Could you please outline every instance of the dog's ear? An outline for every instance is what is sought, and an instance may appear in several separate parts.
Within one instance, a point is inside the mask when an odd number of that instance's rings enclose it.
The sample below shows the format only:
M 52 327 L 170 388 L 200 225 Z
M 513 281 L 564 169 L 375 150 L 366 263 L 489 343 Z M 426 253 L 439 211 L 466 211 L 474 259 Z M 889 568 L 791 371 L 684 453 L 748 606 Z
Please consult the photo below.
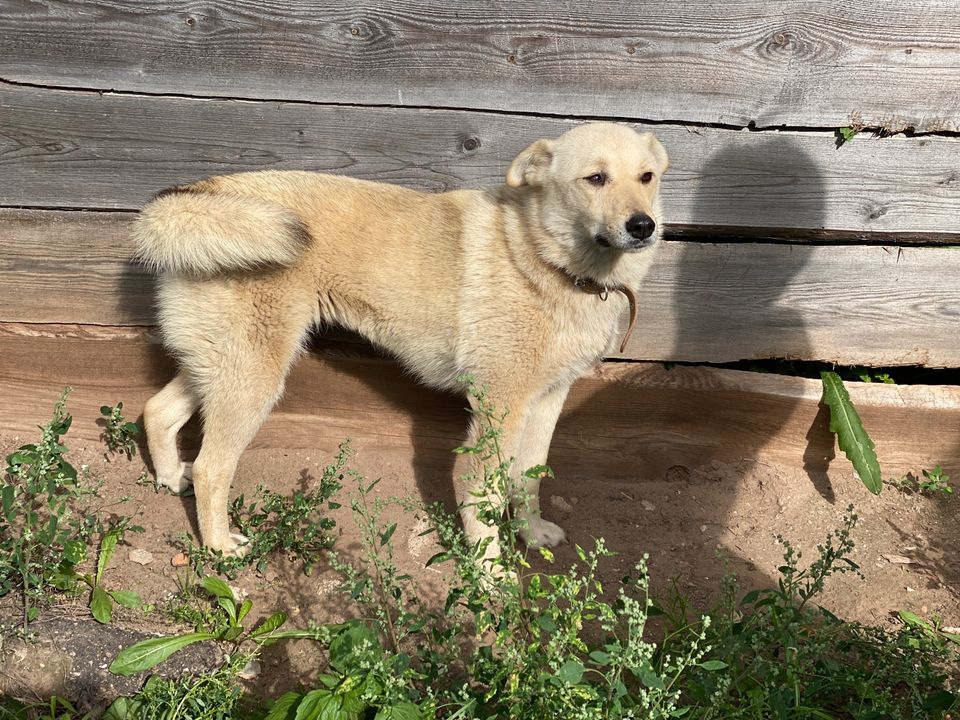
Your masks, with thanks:
M 658 175 L 663 173 L 669 168 L 669 159 L 666 151 L 664 147 L 656 137 L 650 131 L 642 134 L 647 140 L 649 149 L 655 160 L 658 170 Z
M 545 173 L 553 158 L 553 143 L 549 140 L 542 139 L 536 141 L 524 150 L 514 159 L 509 168 L 506 177 L 506 185 L 516 188 L 525 185 L 537 185 L 541 183 Z

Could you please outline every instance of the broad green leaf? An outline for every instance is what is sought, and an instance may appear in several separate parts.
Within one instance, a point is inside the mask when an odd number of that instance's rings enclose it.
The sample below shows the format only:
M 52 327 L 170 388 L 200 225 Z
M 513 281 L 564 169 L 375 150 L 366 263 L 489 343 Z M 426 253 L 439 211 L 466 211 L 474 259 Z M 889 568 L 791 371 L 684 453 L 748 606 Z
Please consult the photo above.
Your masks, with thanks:
M 226 582 L 219 578 L 211 575 L 203 578 L 202 585 L 209 593 L 219 598 L 234 600 L 234 594 Z
M 579 683 L 582 678 L 585 668 L 580 662 L 573 660 L 569 660 L 556 671 L 556 676 L 565 683 L 573 685 Z
M 303 697 L 300 693 L 290 691 L 281 696 L 273 705 L 264 720 L 292 720 L 295 716 L 295 709 Z
M 305 695 L 297 706 L 294 720 L 318 720 L 337 717 L 336 713 L 340 710 L 340 700 L 330 691 L 325 689 L 311 691 Z
M 111 591 L 108 591 L 110 596 L 119 604 L 124 607 L 130 609 L 135 609 L 141 606 L 142 600 L 140 596 L 134 591 L 122 590 L 115 590 Z
M 113 601 L 110 596 L 104 589 L 99 586 L 93 588 L 90 606 L 91 611 L 95 619 L 99 622 L 105 624 L 109 623 L 112 617 Z
M 250 637 L 252 638 L 271 633 L 280 627 L 286 622 L 287 614 L 282 611 L 278 611 L 266 619 L 250 632 Z
M 96 584 L 100 584 L 103 574 L 116 550 L 121 531 L 115 528 L 107 532 L 101 541 L 99 555 L 97 563 Z
M 869 437 L 842 381 L 836 373 L 823 371 L 821 375 L 823 387 L 823 402 L 830 408 L 830 420 L 829 429 L 837 435 L 838 445 L 853 465 L 861 480 L 872 493 L 879 494 L 882 488 L 882 476 L 872 439 Z
M 707 660 L 701 663 L 700 662 L 700 667 L 709 671 L 716 671 L 724 669 L 728 667 L 727 663 L 717 660 Z
M 421 720 L 422 716 L 419 709 L 413 704 L 409 702 L 401 702 L 391 706 L 381 708 L 377 713 L 374 720 Z
M 156 638 L 142 641 L 121 651 L 108 669 L 115 674 L 127 676 L 150 669 L 185 647 L 200 641 L 215 639 L 216 635 L 204 632 L 197 632 L 177 636 Z

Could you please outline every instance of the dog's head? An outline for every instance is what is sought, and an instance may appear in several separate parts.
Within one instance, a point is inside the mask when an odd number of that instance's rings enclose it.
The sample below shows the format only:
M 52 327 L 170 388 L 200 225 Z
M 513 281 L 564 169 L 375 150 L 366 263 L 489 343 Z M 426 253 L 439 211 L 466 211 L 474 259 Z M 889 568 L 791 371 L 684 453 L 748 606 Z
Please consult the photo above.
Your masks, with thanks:
M 660 214 L 659 191 L 660 180 L 668 165 L 667 153 L 651 132 L 638 133 L 629 127 L 611 123 L 590 123 L 576 127 L 554 140 L 538 140 L 519 154 L 512 163 L 506 177 L 507 185 L 515 188 L 527 186 L 535 189 L 541 197 L 541 221 L 546 229 L 576 257 L 591 253 L 598 247 L 614 253 L 637 252 L 653 244 L 658 239 Z

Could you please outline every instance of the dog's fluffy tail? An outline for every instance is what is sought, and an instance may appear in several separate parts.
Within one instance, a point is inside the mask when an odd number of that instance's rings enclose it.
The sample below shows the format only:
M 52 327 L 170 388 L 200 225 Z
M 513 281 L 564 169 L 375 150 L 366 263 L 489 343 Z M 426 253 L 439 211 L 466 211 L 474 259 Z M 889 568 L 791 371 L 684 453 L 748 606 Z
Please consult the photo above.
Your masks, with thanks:
M 311 238 L 303 223 L 294 213 L 278 204 L 258 198 L 204 189 L 202 182 L 194 185 L 178 186 L 161 192 L 144 208 L 134 226 L 133 235 L 136 245 L 135 258 L 157 271 L 189 276 L 210 276 L 229 271 L 247 270 L 266 265 L 286 266 L 294 263 Z

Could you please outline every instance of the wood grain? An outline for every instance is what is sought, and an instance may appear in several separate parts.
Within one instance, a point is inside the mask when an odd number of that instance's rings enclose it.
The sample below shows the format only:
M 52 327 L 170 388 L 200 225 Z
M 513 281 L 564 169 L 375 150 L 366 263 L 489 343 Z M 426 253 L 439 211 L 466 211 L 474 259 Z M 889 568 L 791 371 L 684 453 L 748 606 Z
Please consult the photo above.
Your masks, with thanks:
M 660 480 L 674 464 L 693 469 L 712 462 L 744 458 L 806 466 L 809 472 L 851 471 L 843 457 L 835 458 L 834 442 L 819 407 L 819 381 L 705 368 L 664 368 L 660 365 L 609 363 L 575 385 L 563 413 L 552 445 L 550 462 L 558 472 L 597 480 Z M 467 421 L 463 399 L 424 389 L 390 361 L 344 357 L 320 352 L 303 357 L 293 369 L 285 396 L 252 443 L 251 448 L 311 449 L 329 456 L 347 435 L 362 455 L 389 458 L 391 471 L 414 474 L 420 482 L 446 482 L 454 467 L 450 450 L 461 442 Z M 97 424 L 100 405 L 122 400 L 129 419 L 138 417 L 147 399 L 173 374 L 173 364 L 148 337 L 109 340 L 72 335 L 24 336 L 0 331 L 0 432 L 28 441 L 45 421 L 62 386 L 73 386 L 69 407 L 75 418 L 66 444 L 97 442 L 102 427 Z M 848 383 L 850 392 L 876 444 L 885 473 L 892 475 L 940 463 L 950 474 L 960 470 L 960 443 L 955 430 L 960 420 L 960 387 Z M 185 440 L 189 452 L 196 452 L 198 427 L 192 424 Z
M 772 4 L 756 0 L 687 4 L 601 0 L 587 4 L 470 0 L 447 5 L 411 0 L 390 3 L 314 2 L 231 0 L 215 3 L 159 0 L 76 2 L 65 0 L 9 0 L 0 9 L 0 77 L 16 82 L 123 91 L 324 102 L 450 107 L 736 125 L 836 127 L 856 122 L 898 130 L 959 130 L 960 7 L 947 0 L 910 3 L 788 0 Z
M 775 358 L 827 361 L 845 365 L 960 367 L 960 249 L 955 248 L 666 242 L 658 250 L 654 265 L 638 293 L 640 319 L 623 358 L 660 361 L 721 362 Z M 66 323 L 114 326 L 153 325 L 153 281 L 143 269 L 128 263 L 130 214 L 8 210 L 0 212 L 0 323 Z
M 535 138 L 557 136 L 571 126 L 571 121 L 482 113 L 122 96 L 10 87 L 0 95 L 0 206 L 135 209 L 162 187 L 212 174 L 261 169 L 310 169 L 398 183 L 429 191 L 501 183 L 511 159 Z M 947 137 L 856 138 L 838 151 L 829 133 L 791 132 L 740 132 L 707 128 L 691 130 L 673 126 L 636 126 L 657 131 L 671 155 L 671 169 L 664 178 L 665 217 L 677 229 L 724 236 L 855 239 L 877 242 L 957 242 L 960 201 L 960 139 Z

